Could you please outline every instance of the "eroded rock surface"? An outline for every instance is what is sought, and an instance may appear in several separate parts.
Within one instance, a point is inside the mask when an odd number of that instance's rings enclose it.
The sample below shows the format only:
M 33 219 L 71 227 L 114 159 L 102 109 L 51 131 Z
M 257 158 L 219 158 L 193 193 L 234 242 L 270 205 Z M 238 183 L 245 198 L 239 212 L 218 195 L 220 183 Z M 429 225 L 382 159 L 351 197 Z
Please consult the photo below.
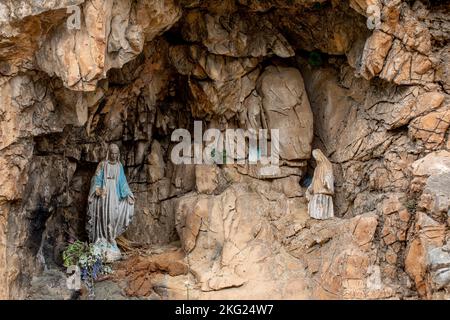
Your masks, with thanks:
M 0 1 L 0 259 L 0 298 L 72 298 L 62 286 L 61 252 L 69 240 L 85 238 L 86 201 L 90 178 L 110 141 L 119 145 L 126 174 L 136 198 L 135 218 L 125 237 L 139 248 L 158 246 L 159 250 L 142 252 L 116 266 L 116 276 L 98 285 L 98 298 L 184 299 L 188 298 L 371 299 L 449 299 L 450 153 L 450 84 L 449 57 L 450 17 L 447 4 L 438 2 L 358 0 L 344 1 L 275 0 L 271 1 L 112 0 Z M 280 170 L 276 175 L 261 176 L 258 166 L 235 164 L 202 165 L 174 164 L 169 157 L 175 144 L 170 138 L 173 129 L 184 128 L 192 133 L 194 120 L 202 121 L 203 129 L 280 129 Z M 308 218 L 305 194 L 315 164 L 311 159 L 311 148 L 320 148 L 332 163 L 336 182 L 334 199 L 336 218 L 324 222 Z M 80 12 L 79 27 L 67 27 L 73 13 Z M 55 286 L 46 288 L 47 278 Z

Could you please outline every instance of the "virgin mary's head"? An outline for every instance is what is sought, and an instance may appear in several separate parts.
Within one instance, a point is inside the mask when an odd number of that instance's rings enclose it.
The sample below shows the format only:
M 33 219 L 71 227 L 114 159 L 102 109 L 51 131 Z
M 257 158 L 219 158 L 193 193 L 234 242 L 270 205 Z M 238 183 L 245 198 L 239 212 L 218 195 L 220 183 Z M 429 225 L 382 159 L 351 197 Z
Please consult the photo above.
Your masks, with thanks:
M 108 160 L 114 163 L 118 161 L 119 159 L 119 149 L 117 145 L 115 144 L 110 144 L 108 150 Z
M 319 166 L 319 164 L 322 166 L 331 167 L 331 163 L 326 157 L 320 149 L 315 149 L 312 151 L 312 155 L 316 161 Z
M 312 155 L 316 161 L 322 161 L 324 157 L 324 156 L 320 149 L 315 149 L 312 151 Z

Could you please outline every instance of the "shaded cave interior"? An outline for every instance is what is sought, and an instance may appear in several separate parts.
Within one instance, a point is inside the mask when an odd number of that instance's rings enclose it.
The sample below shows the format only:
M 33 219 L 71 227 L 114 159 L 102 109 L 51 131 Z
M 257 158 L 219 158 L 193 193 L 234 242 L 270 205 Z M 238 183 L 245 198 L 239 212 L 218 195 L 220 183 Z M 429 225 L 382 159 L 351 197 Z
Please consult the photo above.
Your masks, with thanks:
M 77 239 L 87 242 L 88 238 L 85 228 L 87 209 L 87 201 L 91 180 L 98 164 L 106 155 L 106 146 L 110 143 L 119 144 L 121 152 L 121 160 L 124 165 L 129 184 L 139 200 L 139 186 L 151 188 L 152 184 L 141 174 L 146 171 L 146 162 L 134 163 L 135 152 L 139 152 L 143 156 L 151 153 L 152 141 L 157 140 L 162 145 L 164 161 L 168 168 L 166 176 L 171 177 L 174 167 L 169 159 L 170 149 L 176 142 L 170 142 L 171 129 L 185 128 L 193 132 L 192 124 L 197 120 L 203 121 L 204 127 L 208 127 L 209 120 L 194 118 L 185 100 L 188 93 L 186 87 L 188 80 L 186 76 L 175 74 L 174 79 L 170 79 L 167 95 L 161 101 L 157 101 L 155 109 L 149 111 L 141 95 L 137 97 L 127 105 L 123 128 L 124 132 L 133 132 L 136 128 L 136 119 L 146 113 L 146 121 L 142 123 L 149 126 L 148 140 L 134 140 L 132 135 L 126 133 L 114 140 L 102 139 L 108 132 L 103 123 L 105 116 L 102 112 L 105 102 L 101 103 L 94 116 L 99 123 L 88 137 L 85 127 L 66 126 L 63 132 L 34 137 L 34 157 L 58 157 L 58 169 L 49 181 L 60 181 L 64 185 L 54 186 L 57 192 L 49 194 L 47 185 L 43 189 L 31 184 L 25 194 L 34 195 L 38 198 L 39 207 L 29 212 L 30 226 L 28 247 L 33 255 L 41 254 L 47 267 L 62 266 L 62 252 L 69 241 Z M 304 67 L 320 67 L 324 65 L 332 66 L 328 62 L 329 57 L 326 53 L 301 51 L 295 57 L 283 59 L 278 57 L 265 59 L 260 65 L 263 70 L 265 66 L 272 65 L 298 68 L 297 58 L 301 60 Z M 161 231 L 155 231 L 156 235 L 147 244 L 164 244 L 179 240 L 173 221 L 159 221 L 156 213 L 154 223 L 157 229 L 159 224 L 171 224 L 171 230 L 163 229 L 170 232 L 161 237 Z M 124 77 L 120 70 L 110 70 L 107 81 L 110 88 L 119 88 L 131 84 L 125 81 L 114 82 L 113 77 Z M 95 159 L 89 159 L 88 151 L 84 150 L 76 157 L 66 154 L 82 145 L 97 149 Z M 315 164 L 311 159 L 300 182 L 303 188 L 309 184 L 313 174 Z M 157 115 L 170 117 L 171 126 L 169 131 L 156 127 L 154 123 Z M 192 176 L 191 185 L 177 195 L 195 190 L 194 163 L 189 171 Z M 315 135 L 312 146 L 321 147 L 320 139 Z M 145 204 L 136 208 L 136 216 L 142 215 Z M 162 38 L 168 42 L 172 42 L 173 34 L 170 33 Z M 333 61 L 340 60 L 344 64 L 345 58 L 338 56 L 332 56 Z M 134 65 L 144 59 L 140 56 L 130 63 Z M 238 122 L 235 116 L 227 122 Z M 174 215 L 168 219 L 174 220 Z M 315 108 L 311 106 L 313 113 Z

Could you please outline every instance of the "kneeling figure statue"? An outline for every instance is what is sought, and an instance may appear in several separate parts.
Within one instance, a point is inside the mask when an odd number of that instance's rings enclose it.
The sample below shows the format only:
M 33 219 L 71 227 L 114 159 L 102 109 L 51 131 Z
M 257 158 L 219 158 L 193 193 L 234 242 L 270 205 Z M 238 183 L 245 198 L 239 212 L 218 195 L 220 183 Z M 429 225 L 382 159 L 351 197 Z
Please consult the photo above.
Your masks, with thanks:
M 116 240 L 126 229 L 131 222 L 134 212 L 134 196 L 130 189 L 126 179 L 123 167 L 120 161 L 119 149 L 117 145 L 111 144 L 108 149 L 107 156 L 105 160 L 99 163 L 94 176 L 92 178 L 88 201 L 89 204 L 87 229 L 91 243 L 100 249 L 106 262 L 112 262 L 121 259 L 121 252 L 117 245 Z
M 317 163 L 311 185 L 307 188 L 306 196 L 309 201 L 308 210 L 310 217 L 317 219 L 326 219 L 334 217 L 334 213 L 332 196 L 334 195 L 334 177 L 331 163 L 319 149 L 314 149 L 312 154 Z

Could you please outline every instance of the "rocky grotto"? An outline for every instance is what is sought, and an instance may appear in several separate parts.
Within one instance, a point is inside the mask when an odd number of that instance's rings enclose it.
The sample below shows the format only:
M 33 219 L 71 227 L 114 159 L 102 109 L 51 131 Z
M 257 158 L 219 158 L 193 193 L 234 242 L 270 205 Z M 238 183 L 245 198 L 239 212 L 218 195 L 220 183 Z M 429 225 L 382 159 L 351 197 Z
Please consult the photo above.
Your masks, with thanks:
M 125 257 L 112 265 L 114 272 L 95 284 L 95 298 L 106 299 L 450 299 L 450 1 L 427 0 L 0 0 L 0 299 L 76 299 L 66 285 L 67 276 L 61 256 L 70 241 L 88 241 L 86 229 L 90 181 L 111 143 L 118 145 L 125 174 L 135 198 L 133 220 L 119 243 Z M 262 176 L 253 164 L 174 164 L 169 158 L 174 145 L 171 132 L 181 127 L 192 132 L 194 121 L 202 121 L 203 129 L 280 129 L 279 172 L 274 176 Z M 334 176 L 334 217 L 322 220 L 309 218 L 306 194 L 317 165 L 311 152 L 319 148 L 330 162 Z M 82 290 L 78 298 L 86 298 Z

